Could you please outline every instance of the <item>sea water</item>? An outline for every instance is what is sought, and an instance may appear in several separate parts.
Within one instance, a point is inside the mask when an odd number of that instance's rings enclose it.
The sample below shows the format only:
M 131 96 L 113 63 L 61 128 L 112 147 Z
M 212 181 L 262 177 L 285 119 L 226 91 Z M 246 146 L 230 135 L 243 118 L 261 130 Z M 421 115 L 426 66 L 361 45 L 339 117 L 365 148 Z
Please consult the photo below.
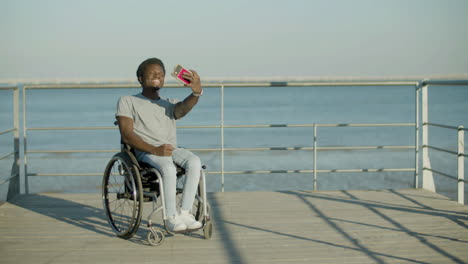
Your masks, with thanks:
M 415 86 L 368 86 L 354 87 L 228 87 L 224 89 L 224 125 L 322 124 L 415 123 Z M 26 126 L 30 128 L 53 127 L 112 127 L 115 120 L 116 102 L 120 96 L 140 93 L 141 89 L 134 88 L 120 89 L 41 89 L 27 90 L 26 103 Z M 317 127 L 317 147 L 388 146 L 415 146 L 415 126 L 387 127 L 351 127 L 342 125 L 338 127 Z M 317 170 L 345 169 L 415 168 L 415 149 L 379 149 L 375 150 L 335 150 L 317 151 Z M 30 130 L 27 134 L 27 150 L 110 150 L 119 148 L 120 136 L 117 129 L 99 130 Z M 269 127 L 265 128 L 225 128 L 224 148 L 260 148 L 313 147 L 314 132 L 312 127 Z M 314 168 L 312 150 L 291 150 L 241 151 L 225 151 L 224 171 L 310 170 Z M 208 191 L 219 191 L 222 187 L 222 180 L 226 191 L 313 189 L 313 175 L 309 173 L 239 174 L 225 174 L 223 181 L 220 174 L 211 174 L 207 176 Z M 29 153 L 28 158 L 27 173 L 90 173 L 103 172 L 107 162 L 114 153 Z M 410 188 L 414 186 L 414 172 L 361 172 L 357 173 L 319 173 L 317 187 L 321 190 Z M 429 110 L 430 122 L 455 126 L 468 124 L 467 87 L 456 87 L 434 86 L 429 89 Z M 85 192 L 100 192 L 101 176 L 32 176 L 27 178 L 30 192 L 58 191 Z M 178 122 L 178 126 L 219 126 L 221 122 L 221 88 L 206 88 L 197 106 L 188 115 Z M 221 148 L 220 128 L 179 128 L 178 133 L 178 145 L 190 149 Z M 432 145 L 457 151 L 456 131 L 430 127 L 430 140 Z M 1 91 L 0 116 L 0 130 L 7 129 L 11 121 L 11 97 L 8 91 Z M 208 172 L 221 171 L 220 151 L 198 151 L 197 153 L 208 168 Z M 456 175 L 456 156 L 434 154 L 438 161 L 433 161 L 434 168 Z M 189 88 L 162 88 L 161 96 L 182 100 L 191 93 Z M 0 135 L 2 153 L 7 152 L 12 148 L 11 137 Z M 10 169 L 12 164 L 2 164 L 2 171 Z M 456 186 L 456 182 L 451 182 L 445 187 Z

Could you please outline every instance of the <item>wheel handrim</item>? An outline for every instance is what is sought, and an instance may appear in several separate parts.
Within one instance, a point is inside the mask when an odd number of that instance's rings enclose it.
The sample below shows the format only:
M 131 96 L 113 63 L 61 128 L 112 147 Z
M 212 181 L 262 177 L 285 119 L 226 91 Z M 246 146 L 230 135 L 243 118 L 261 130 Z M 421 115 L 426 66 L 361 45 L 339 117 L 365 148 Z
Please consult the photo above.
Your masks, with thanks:
M 136 216 L 139 209 L 138 202 L 139 204 L 137 189 L 137 185 L 132 171 L 124 161 L 119 156 L 118 158 L 113 159 L 106 170 L 106 176 L 104 180 L 103 193 L 104 204 L 110 225 L 118 235 L 123 235 L 129 233 L 134 227 L 136 220 Z

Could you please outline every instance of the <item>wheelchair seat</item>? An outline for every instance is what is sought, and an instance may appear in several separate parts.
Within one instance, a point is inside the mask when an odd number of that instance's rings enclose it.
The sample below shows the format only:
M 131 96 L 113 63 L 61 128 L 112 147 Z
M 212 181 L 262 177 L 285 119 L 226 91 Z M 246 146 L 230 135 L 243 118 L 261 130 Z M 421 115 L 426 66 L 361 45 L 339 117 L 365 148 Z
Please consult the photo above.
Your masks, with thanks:
M 143 191 L 148 192 L 153 192 L 157 194 L 158 197 L 160 193 L 159 184 L 156 174 L 153 171 L 154 167 L 146 162 L 138 161 L 139 165 L 141 169 L 139 174 L 141 178 L 142 185 Z M 181 167 L 174 163 L 176 167 L 176 176 L 178 180 L 185 175 L 185 169 Z M 144 202 L 154 201 L 154 196 L 143 196 Z M 177 193 L 183 192 L 180 186 L 177 190 Z
M 138 163 L 140 167 L 142 170 L 147 170 L 155 168 L 151 165 L 147 163 L 142 161 L 138 161 Z M 175 163 L 174 164 L 176 168 L 177 177 L 180 177 L 184 175 L 185 174 L 185 170 L 184 168 L 180 166 Z

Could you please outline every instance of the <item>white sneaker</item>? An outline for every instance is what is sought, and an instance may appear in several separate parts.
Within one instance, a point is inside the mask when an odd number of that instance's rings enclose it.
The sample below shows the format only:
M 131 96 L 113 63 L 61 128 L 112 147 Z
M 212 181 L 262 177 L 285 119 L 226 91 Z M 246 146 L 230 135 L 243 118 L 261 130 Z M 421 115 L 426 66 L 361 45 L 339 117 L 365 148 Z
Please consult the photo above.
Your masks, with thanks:
M 166 226 L 169 231 L 174 232 L 179 232 L 187 230 L 187 226 L 184 222 L 180 217 L 170 216 L 166 221 Z
M 198 221 L 196 221 L 193 215 L 187 210 L 182 210 L 181 208 L 181 211 L 179 215 L 179 219 L 186 225 L 188 230 L 193 230 L 198 229 L 202 227 L 202 223 Z

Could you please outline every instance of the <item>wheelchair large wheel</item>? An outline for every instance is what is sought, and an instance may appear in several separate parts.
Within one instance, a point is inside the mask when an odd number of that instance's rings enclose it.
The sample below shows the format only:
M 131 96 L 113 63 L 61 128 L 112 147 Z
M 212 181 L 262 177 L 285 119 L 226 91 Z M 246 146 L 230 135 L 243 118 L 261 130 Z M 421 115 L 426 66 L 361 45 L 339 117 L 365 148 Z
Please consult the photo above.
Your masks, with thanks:
M 122 152 L 113 156 L 106 168 L 104 174 L 102 187 L 103 203 L 104 207 L 109 223 L 117 236 L 124 239 L 128 239 L 134 236 L 138 229 L 141 221 L 143 205 L 143 191 L 140 176 L 137 168 L 132 163 L 128 154 Z

